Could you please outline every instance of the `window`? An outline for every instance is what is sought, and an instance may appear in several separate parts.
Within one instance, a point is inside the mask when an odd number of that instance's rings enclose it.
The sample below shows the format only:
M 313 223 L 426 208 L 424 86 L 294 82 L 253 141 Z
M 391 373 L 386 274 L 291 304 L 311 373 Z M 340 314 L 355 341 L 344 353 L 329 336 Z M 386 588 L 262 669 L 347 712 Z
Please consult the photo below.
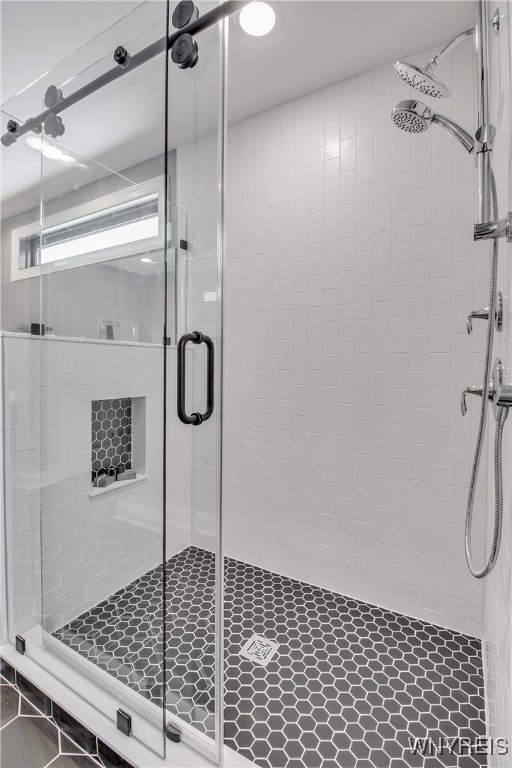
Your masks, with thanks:
M 54 216 L 44 222 L 44 230 L 40 236 L 39 222 L 13 231 L 12 280 L 36 276 L 42 265 L 52 265 L 52 269 L 64 269 L 131 256 L 163 247 L 163 190 L 157 182 L 152 181 L 100 199 Z

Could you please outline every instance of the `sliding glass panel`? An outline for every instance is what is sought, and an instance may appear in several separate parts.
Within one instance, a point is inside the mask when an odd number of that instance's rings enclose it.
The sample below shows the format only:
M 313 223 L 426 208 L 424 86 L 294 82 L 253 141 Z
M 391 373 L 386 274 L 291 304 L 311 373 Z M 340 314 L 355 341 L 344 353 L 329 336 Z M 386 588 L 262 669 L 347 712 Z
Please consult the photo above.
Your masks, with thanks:
M 144 5 L 26 90 L 5 111 L 2 134 L 13 116 L 19 125 L 3 147 L 12 179 L 8 211 L 9 264 L 2 270 L 3 328 L 13 334 L 1 340 L 9 348 L 7 417 L 10 441 L 7 468 L 13 514 L 8 521 L 10 572 L 9 635 L 23 634 L 29 655 L 114 720 L 118 706 L 133 717 L 133 735 L 163 755 L 162 723 L 174 725 L 206 755 L 219 760 L 222 748 L 221 659 L 220 454 L 221 293 L 219 289 L 221 229 L 219 140 L 222 134 L 221 30 L 214 18 L 197 36 L 199 60 L 195 69 L 165 68 L 165 55 L 166 13 L 164 2 Z M 137 67 L 138 53 L 157 41 L 159 54 Z M 43 130 L 26 130 L 25 123 L 45 110 Z M 60 101 L 81 90 L 83 97 L 63 109 Z M 217 6 L 213 3 L 200 3 L 201 18 Z M 127 50 L 116 55 L 127 67 L 114 63 L 113 51 L 121 45 Z M 23 171 L 21 183 L 14 183 L 16 169 Z M 164 88 L 168 77 L 168 112 Z M 100 77 L 101 88 L 90 87 Z
M 178 306 L 178 332 L 177 371 L 183 384 L 176 403 L 172 382 L 168 404 L 168 433 L 169 459 L 173 450 L 181 463 L 174 467 L 171 459 L 167 487 L 169 516 L 176 513 L 174 479 L 179 474 L 185 450 L 189 451 L 192 470 L 190 481 L 191 524 L 185 541 L 168 527 L 166 572 L 168 633 L 166 662 L 168 679 L 167 709 L 171 718 L 178 716 L 191 725 L 210 754 L 214 755 L 210 739 L 214 739 L 218 757 L 222 746 L 222 713 L 219 709 L 221 676 L 215 660 L 221 650 L 221 636 L 216 627 L 221 609 L 220 510 L 219 440 L 220 436 L 221 294 L 219 285 L 220 245 L 221 241 L 219 191 L 220 156 L 219 147 L 223 118 L 220 26 L 216 24 L 197 33 L 198 59 L 195 67 L 181 70 L 170 56 L 168 73 L 169 103 L 168 122 L 170 181 L 170 197 L 186 218 L 187 228 L 186 240 L 180 241 L 177 253 L 178 274 L 184 276 Z M 203 19 L 216 3 L 199 2 L 199 19 Z M 170 349 L 171 359 L 175 359 L 175 349 Z M 177 31 L 171 25 L 170 36 Z
M 18 255 L 12 246 L 13 232 L 33 217 L 37 220 L 39 207 L 41 158 L 25 144 L 7 147 L 3 143 L 0 147 L 2 171 L 1 176 L 1 332 L 2 415 L 4 431 L 3 438 L 3 453 L 5 521 L 2 531 L 5 536 L 6 560 L 6 622 L 2 629 L 2 641 L 13 640 L 16 634 L 22 635 L 40 622 L 40 588 L 39 477 L 38 429 L 39 425 L 37 385 L 39 378 L 39 348 L 30 342 L 30 320 L 38 320 L 38 281 L 17 282 L 12 278 L 18 266 Z M 19 122 L 27 117 L 22 104 L 15 97 L 2 107 L 0 126 L 1 135 L 8 133 L 7 126 L 13 121 Z
M 15 502 L 17 516 L 28 504 L 39 519 L 37 527 L 18 531 L 17 541 L 29 540 L 39 551 L 34 557 L 32 621 L 11 622 L 12 632 L 23 630 L 28 652 L 115 722 L 118 706 L 132 717 L 133 735 L 160 755 L 166 752 L 162 726 L 165 707 L 164 662 L 163 563 L 165 559 L 164 461 L 165 341 L 175 344 L 174 259 L 171 240 L 178 233 L 167 225 L 180 217 L 168 213 L 165 154 L 166 2 L 155 2 L 139 8 L 20 95 L 15 142 L 1 151 L 27 175 L 18 193 L 27 197 L 9 231 L 12 248 L 8 306 L 9 345 L 14 347 L 11 365 L 20 401 L 15 403 L 19 480 Z M 139 52 L 161 40 L 158 54 L 137 66 Z M 24 129 L 24 122 L 45 110 L 42 131 Z M 126 72 L 112 55 L 120 44 L 126 48 Z M 61 102 L 82 89 L 82 97 L 63 109 Z

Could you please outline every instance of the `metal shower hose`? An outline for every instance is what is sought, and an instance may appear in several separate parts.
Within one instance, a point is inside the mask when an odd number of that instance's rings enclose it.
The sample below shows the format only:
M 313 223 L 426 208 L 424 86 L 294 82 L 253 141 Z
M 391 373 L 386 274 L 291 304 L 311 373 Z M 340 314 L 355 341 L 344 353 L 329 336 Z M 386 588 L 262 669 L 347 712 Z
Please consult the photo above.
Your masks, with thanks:
M 502 441 L 504 423 L 506 416 L 506 411 L 500 407 L 496 426 L 494 449 L 495 506 L 492 542 L 488 560 L 482 569 L 478 570 L 473 563 L 471 548 L 471 531 L 472 527 L 475 495 L 486 428 L 489 402 L 489 394 L 496 310 L 497 273 L 498 261 L 498 239 L 494 238 L 491 243 L 491 264 L 489 314 L 487 333 L 484 374 L 482 389 L 482 398 L 476 448 L 474 456 L 468 498 L 465 525 L 465 550 L 468 567 L 472 575 L 477 578 L 482 578 L 490 573 L 494 567 L 500 547 L 503 517 Z M 494 175 L 491 171 L 490 197 L 491 217 L 494 221 L 498 219 L 496 189 Z

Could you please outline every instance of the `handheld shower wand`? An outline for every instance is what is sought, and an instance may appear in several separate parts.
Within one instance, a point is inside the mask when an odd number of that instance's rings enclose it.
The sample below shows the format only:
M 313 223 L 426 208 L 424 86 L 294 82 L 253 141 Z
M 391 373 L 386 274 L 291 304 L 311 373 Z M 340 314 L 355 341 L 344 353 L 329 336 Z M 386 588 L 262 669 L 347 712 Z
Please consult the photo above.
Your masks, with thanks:
M 414 100 L 405 100 L 399 102 L 393 110 L 391 116 L 393 123 L 400 129 L 410 133 L 421 133 L 427 130 L 432 123 L 437 124 L 449 131 L 450 134 L 460 142 L 469 153 L 473 153 L 475 142 L 468 132 L 449 118 L 438 113 L 432 112 L 430 108 L 422 102 Z

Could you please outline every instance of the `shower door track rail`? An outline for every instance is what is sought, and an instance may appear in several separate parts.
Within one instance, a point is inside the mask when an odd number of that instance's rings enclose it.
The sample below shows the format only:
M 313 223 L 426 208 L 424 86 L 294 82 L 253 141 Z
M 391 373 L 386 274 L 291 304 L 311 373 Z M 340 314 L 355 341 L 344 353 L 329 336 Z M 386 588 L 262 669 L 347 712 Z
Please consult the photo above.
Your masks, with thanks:
M 118 64 L 106 72 L 62 99 L 36 116 L 28 119 L 20 125 L 15 124 L 15 131 L 8 131 L 2 135 L 1 141 L 4 146 L 9 146 L 16 142 L 18 138 L 31 131 L 37 134 L 41 133 L 42 127 L 45 121 L 51 114 L 57 115 L 114 81 L 145 63 L 166 50 L 171 50 L 176 41 L 184 34 L 193 35 L 213 26 L 218 22 L 240 10 L 251 0 L 229 0 L 209 11 L 186 26 L 152 43 L 137 53 L 130 56 L 124 64 Z
M 45 652 L 59 659 L 78 674 L 83 676 L 110 695 L 118 702 L 122 702 L 122 706 L 133 714 L 137 715 L 154 727 L 161 728 L 162 722 L 162 708 L 126 685 L 84 657 L 78 656 L 76 652 L 66 646 L 50 634 L 39 625 L 30 631 L 32 646 L 37 645 L 43 653 Z M 208 760 L 215 762 L 216 754 L 215 746 L 209 737 L 203 734 L 185 721 L 177 717 L 166 713 L 166 722 L 176 727 L 181 731 L 183 743 Z M 43 659 L 34 659 L 37 663 L 41 663 Z

